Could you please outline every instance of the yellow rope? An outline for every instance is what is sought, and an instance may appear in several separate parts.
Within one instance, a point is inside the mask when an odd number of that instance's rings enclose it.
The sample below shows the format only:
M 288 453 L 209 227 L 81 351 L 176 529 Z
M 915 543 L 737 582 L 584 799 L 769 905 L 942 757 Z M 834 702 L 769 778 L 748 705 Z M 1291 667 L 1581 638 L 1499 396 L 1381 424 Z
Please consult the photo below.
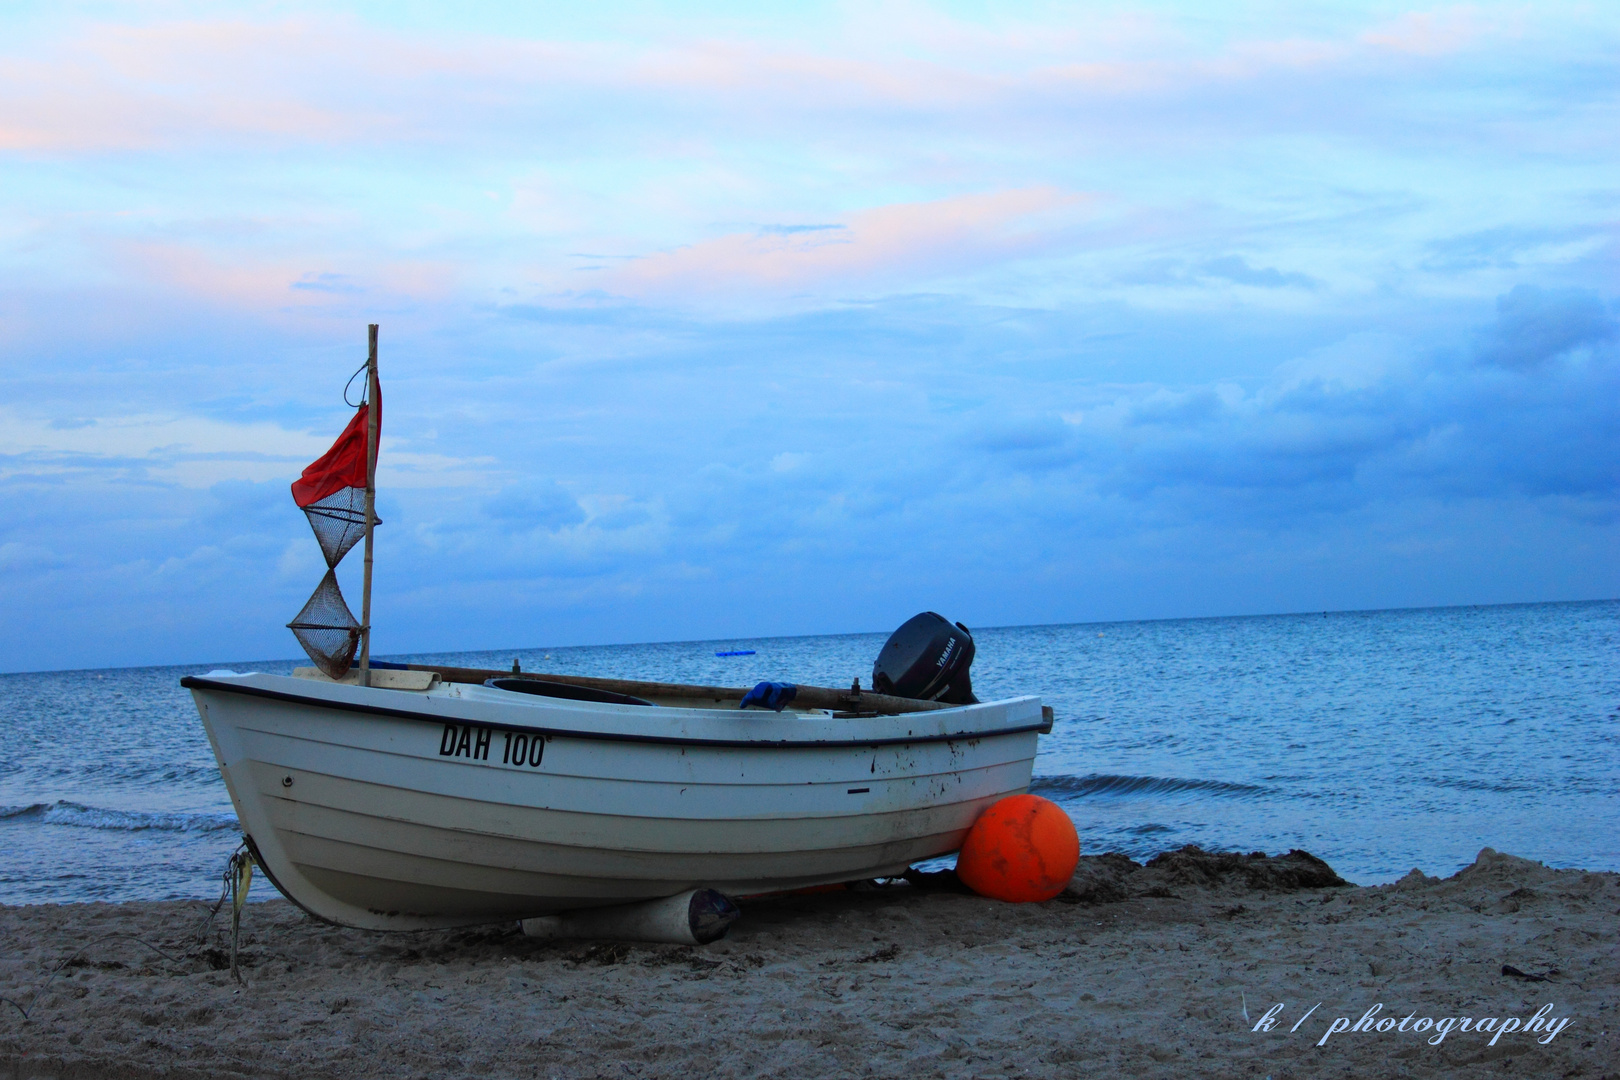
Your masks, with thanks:
M 241 850 L 232 856 L 227 873 L 229 877 L 232 903 L 232 921 L 230 955 L 230 968 L 233 976 L 239 984 L 244 983 L 238 967 L 238 947 L 241 916 L 251 885 L 254 862 L 252 855 L 247 850 Z

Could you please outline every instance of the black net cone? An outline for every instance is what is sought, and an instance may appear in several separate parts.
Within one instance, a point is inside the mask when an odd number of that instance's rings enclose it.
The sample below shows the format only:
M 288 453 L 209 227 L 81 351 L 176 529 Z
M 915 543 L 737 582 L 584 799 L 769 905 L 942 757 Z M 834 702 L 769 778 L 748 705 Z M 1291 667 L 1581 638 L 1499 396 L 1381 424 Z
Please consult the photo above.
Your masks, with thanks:
M 365 490 L 359 487 L 346 487 L 303 507 L 329 567 L 335 567 L 349 550 L 365 536 Z M 374 525 L 382 523 L 374 518 Z
M 316 666 L 333 680 L 342 679 L 352 666 L 360 638 L 360 624 L 348 608 L 340 592 L 334 570 L 330 569 L 297 617 L 288 625 Z

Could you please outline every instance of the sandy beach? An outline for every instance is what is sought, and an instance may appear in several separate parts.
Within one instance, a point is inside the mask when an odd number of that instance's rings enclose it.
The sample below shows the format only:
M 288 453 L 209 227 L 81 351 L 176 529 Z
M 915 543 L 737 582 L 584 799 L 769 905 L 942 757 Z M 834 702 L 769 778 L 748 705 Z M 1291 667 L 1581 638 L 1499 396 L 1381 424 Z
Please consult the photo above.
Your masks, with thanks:
M 365 933 L 319 924 L 283 900 L 248 905 L 242 927 L 243 986 L 225 970 L 229 909 L 203 929 L 210 905 L 196 902 L 0 907 L 0 1008 L 0 1061 L 8 1077 L 457 1077 L 868 1076 L 966 1077 L 1115 1075 L 1239 1077 L 1620 1076 L 1619 874 L 1556 870 L 1486 849 L 1472 866 L 1445 880 L 1416 873 L 1381 887 L 1333 886 L 1333 871 L 1311 857 L 1212 856 L 1189 848 L 1139 865 L 1119 855 L 1086 856 L 1064 896 L 1044 904 L 1006 905 L 956 891 L 951 876 L 753 901 L 725 940 L 706 947 L 529 940 L 512 927 L 406 934 Z

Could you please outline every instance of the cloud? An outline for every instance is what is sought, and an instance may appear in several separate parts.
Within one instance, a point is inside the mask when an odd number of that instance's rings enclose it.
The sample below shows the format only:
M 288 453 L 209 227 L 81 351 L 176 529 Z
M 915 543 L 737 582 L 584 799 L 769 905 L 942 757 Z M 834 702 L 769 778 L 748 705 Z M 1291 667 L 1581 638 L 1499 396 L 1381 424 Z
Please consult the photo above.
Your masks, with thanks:
M 1499 323 L 1486 336 L 1488 357 L 1514 373 L 1508 382 L 1477 366 L 1457 364 L 1442 354 L 1363 363 L 1366 345 L 1351 352 L 1350 379 L 1334 377 L 1344 368 L 1321 362 L 1285 365 L 1269 385 L 1236 397 L 1208 387 L 1173 394 L 1162 390 L 1122 399 L 1110 409 L 1094 409 L 1073 436 L 1076 460 L 1097 468 L 1102 485 L 1142 499 L 1155 492 L 1180 492 L 1193 516 L 1280 522 L 1326 508 L 1336 512 L 1396 498 L 1491 498 L 1508 494 L 1549 501 L 1550 512 L 1620 519 L 1620 448 L 1611 437 L 1620 419 L 1620 350 L 1614 349 L 1612 323 L 1598 319 L 1589 294 L 1555 297 L 1520 288 L 1501 298 Z M 1576 347 L 1593 350 L 1583 366 L 1547 371 L 1537 366 Z M 1125 432 L 1154 431 L 1151 439 L 1131 440 Z M 1389 350 L 1388 340 L 1372 343 L 1374 357 Z
M 326 451 L 347 418 L 327 418 L 325 431 L 301 431 L 272 422 L 241 422 L 180 413 L 113 415 L 47 419 L 0 410 L 0 478 L 39 483 L 136 483 L 160 488 L 225 490 L 218 486 L 241 481 L 290 483 L 308 463 Z M 457 457 L 414 449 L 408 442 L 385 432 L 378 476 L 394 488 L 438 487 L 475 478 L 482 483 L 491 458 Z
M 1529 370 L 1577 350 L 1591 348 L 1614 338 L 1620 324 L 1595 292 L 1575 289 L 1547 290 L 1532 285 L 1520 285 L 1497 300 L 1497 323 L 1484 336 L 1477 353 L 1480 362 L 1516 370 Z
M 145 149 L 229 134 L 327 143 L 355 132 L 353 111 L 319 104 L 307 77 L 335 59 L 333 38 L 306 24 L 260 24 L 220 21 L 165 23 L 149 26 L 81 24 L 77 37 L 45 43 L 44 56 L 5 56 L 0 62 L 0 149 L 29 152 Z
M 930 7 L 748 21 L 602 20 L 543 35 L 380 22 L 295 4 L 291 18 L 38 20 L 0 51 L 0 144 L 13 194 L 0 229 L 28 252 L 27 284 L 43 276 L 309 319 L 374 316 L 438 305 L 589 304 L 604 296 L 669 304 L 832 304 L 944 288 L 994 302 L 1068 302 L 1106 285 L 1136 303 L 1215 303 L 1236 284 L 1285 305 L 1382 280 L 1358 254 L 1377 237 L 1395 264 L 1445 276 L 1502 266 L 1511 253 L 1419 252 L 1459 192 L 1450 169 L 1418 167 L 1442 140 L 1453 163 L 1520 191 L 1514 205 L 1445 217 L 1444 228 L 1581 230 L 1583 240 L 1534 247 L 1537 266 L 1594 256 L 1604 234 L 1544 217 L 1589 218 L 1561 189 L 1602 184 L 1591 141 L 1608 87 L 1597 75 L 1605 31 L 1574 12 L 1521 27 L 1499 12 L 1444 11 L 1385 24 L 1361 11 L 1300 20 L 1015 12 L 968 20 Z M 1525 179 L 1503 139 L 1545 154 L 1583 153 L 1591 174 L 1544 169 Z M 1044 191 L 1080 203 L 1002 212 L 1002 220 L 949 220 Z M 87 182 L 81 160 L 114 157 L 124 181 Z M 1162 285 L 1121 271 L 1128 265 L 1178 268 Z M 1499 85 L 1489 106 L 1446 87 Z
M 268 308 L 317 312 L 334 308 L 348 314 L 359 304 L 393 310 L 441 300 L 453 290 L 462 269 L 451 261 L 408 257 L 392 258 L 359 274 L 308 270 L 309 256 L 247 244 L 229 236 L 213 236 L 204 234 L 182 240 L 112 236 L 102 239 L 100 255 L 123 270 L 125 277 L 149 292 L 161 291 L 239 309 L 262 311 Z M 288 235 L 305 234 L 317 248 L 329 242 L 313 222 L 286 223 Z M 376 256 L 361 256 L 372 263 Z
M 1016 454 L 1024 452 L 1049 450 L 1067 443 L 1068 434 L 1059 418 L 1039 417 L 1019 421 L 1001 422 L 988 425 L 975 441 L 978 446 L 994 454 Z
M 1386 601 L 1478 596 L 1454 576 L 1458 560 L 1530 551 L 1512 572 L 1525 589 L 1562 587 L 1572 566 L 1603 583 L 1597 552 L 1620 520 L 1620 450 L 1614 443 L 1620 362 L 1612 335 L 1581 346 L 1582 362 L 1524 368 L 1476 363 L 1465 345 L 1509 335 L 1526 309 L 1581 312 L 1579 297 L 1506 291 L 1500 312 L 1438 347 L 1389 334 L 1348 334 L 1293 356 L 1260 379 L 1109 382 L 1079 360 L 1073 344 L 1099 331 L 1099 310 L 996 311 L 912 299 L 712 325 L 644 314 L 633 353 L 616 336 L 609 355 L 571 355 L 600 326 L 518 322 L 564 355 L 516 377 L 499 364 L 479 376 L 448 368 L 394 383 L 378 545 L 378 618 L 390 637 L 384 651 L 570 641 L 674 638 L 784 627 L 780 611 L 800 611 L 804 630 L 880 627 L 931 605 L 986 624 L 1075 617 L 1074 609 L 1135 603 L 1168 613 L 1259 603 L 1326 605 L 1319 588 Z M 19 473 L 0 479 L 0 580 L 20 605 L 52 598 L 55 630 L 4 642 L 12 666 L 46 666 L 86 618 L 113 627 L 233 604 L 213 640 L 175 626 L 158 636 L 170 655 L 204 655 L 233 640 L 231 655 L 291 655 L 282 626 L 319 578 L 314 544 L 279 479 L 219 481 L 206 488 L 120 481 L 121 456 L 179 439 L 156 422 L 106 443 L 106 465 L 61 482 Z M 406 482 L 398 458 L 409 452 L 462 464 Z M 154 655 L 118 630 L 94 646 L 120 658 Z M 105 425 L 61 429 L 33 425 L 66 440 Z M 1449 591 L 1423 592 L 1418 567 Z M 1242 569 L 1256 561 L 1276 567 L 1272 577 Z M 209 445 L 239 445 L 222 429 Z M 1202 319 L 1206 346 L 1221 340 Z M 1547 560 L 1553 542 L 1572 553 Z
M 1435 239 L 1427 243 L 1423 262 L 1426 268 L 1442 272 L 1474 271 L 1484 269 L 1516 270 L 1541 265 L 1556 264 L 1588 255 L 1600 249 L 1608 238 L 1608 228 L 1551 228 L 1542 226 L 1503 225 L 1468 233 Z
M 350 275 L 328 272 L 311 272 L 303 274 L 297 281 L 291 283 L 290 289 L 351 295 L 365 292 L 364 287 L 356 283 Z
M 865 291 L 907 281 L 945 277 L 1061 247 L 1087 196 L 1043 187 L 960 196 L 927 202 L 889 205 L 852 214 L 838 228 L 784 233 L 778 230 L 731 234 L 650 256 L 607 273 L 604 284 L 612 291 L 639 297 L 678 297 L 688 300 L 750 292 L 792 294 L 807 290 Z
M 1202 264 L 1202 271 L 1205 275 L 1224 279 L 1240 285 L 1264 288 L 1296 287 L 1309 289 L 1317 286 L 1318 282 L 1309 276 L 1298 272 L 1285 272 L 1269 267 L 1253 267 L 1240 256 L 1224 256 Z
M 786 115 L 953 117 L 991 130 L 1010 120 L 1021 125 L 1082 103 L 1193 101 L 1250 90 L 1305 73 L 1360 79 L 1391 55 L 1435 65 L 1504 40 L 1525 48 L 1523 21 L 1463 9 L 1409 14 L 1374 27 L 1346 19 L 1313 36 L 1235 19 L 1223 33 L 1197 33 L 1171 19 L 1089 13 L 1085 23 L 1011 15 L 975 24 L 921 4 L 900 17 L 853 10 L 782 37 L 759 22 L 713 28 L 648 20 L 643 31 L 605 13 L 600 33 L 570 37 L 373 25 L 324 7 L 282 19 L 75 20 L 20 36 L 0 61 L 0 149 L 31 154 L 75 154 L 185 148 L 226 141 L 241 146 L 369 147 L 485 141 L 513 128 L 591 138 L 580 116 L 609 103 L 633 105 L 648 130 L 657 132 L 672 110 L 691 110 L 755 127 Z
M 1508 27 L 1491 24 L 1476 7 L 1460 5 L 1436 11 L 1404 13 L 1380 27 L 1368 30 L 1361 35 L 1361 40 L 1369 44 L 1397 52 L 1427 57 L 1443 56 L 1463 50 L 1474 44 L 1487 34 L 1509 32 Z
M 1287 392 L 1314 383 L 1329 387 L 1364 390 L 1388 380 L 1402 378 L 1412 367 L 1416 345 L 1402 336 L 1384 331 L 1366 331 L 1355 333 L 1284 362 L 1274 372 L 1272 384 L 1277 391 Z
M 67 559 L 60 553 L 43 546 L 33 545 L 13 541 L 0 544 L 0 571 L 13 571 L 36 572 L 43 569 L 60 567 L 67 563 Z
M 163 479 L 189 486 L 206 487 L 223 478 L 237 479 L 245 474 L 272 475 L 293 472 L 324 451 L 329 440 L 266 423 L 236 424 L 184 414 L 141 414 L 92 418 L 75 417 L 66 423 L 11 411 L 0 425 L 0 475 L 66 475 L 88 471 Z
M 289 653 L 283 624 L 314 587 L 313 545 L 284 488 L 342 426 L 341 385 L 360 359 L 366 323 L 381 322 L 391 412 L 383 448 L 378 605 L 396 648 L 885 628 L 919 608 L 943 606 L 972 623 L 1613 594 L 1616 523 L 1614 269 L 1611 22 L 1591 8 L 1449 10 L 1392 18 L 1371 9 L 1125 12 L 1000 8 L 969 18 L 921 4 L 695 17 L 586 6 L 527 25 L 510 13 L 372 7 L 363 16 L 293 3 L 262 17 L 169 19 L 170 7 L 126 9 L 111 22 L 54 14 L 5 19 L 0 66 L 0 584 L 13 604 L 50 619 L 0 636 L 0 663 L 11 667 Z
M 580 524 L 586 520 L 586 513 L 576 499 L 553 481 L 537 479 L 508 486 L 486 503 L 485 512 L 505 528 L 522 531 L 541 529 L 555 531 L 565 526 Z

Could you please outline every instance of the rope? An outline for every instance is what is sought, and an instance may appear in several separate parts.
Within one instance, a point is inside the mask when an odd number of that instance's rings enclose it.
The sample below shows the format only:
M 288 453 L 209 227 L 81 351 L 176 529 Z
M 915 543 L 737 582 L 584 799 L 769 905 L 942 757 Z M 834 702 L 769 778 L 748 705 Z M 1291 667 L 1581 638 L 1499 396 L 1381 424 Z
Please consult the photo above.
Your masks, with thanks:
M 361 402 L 353 403 L 349 402 L 349 392 L 353 382 L 361 373 L 366 371 L 369 366 L 369 357 L 351 376 L 345 385 L 344 392 L 344 398 L 345 404 L 353 408 L 358 408 L 360 404 L 364 404 L 366 399 L 363 394 Z M 367 384 L 367 390 L 369 393 L 369 378 Z
M 248 850 L 244 841 L 233 852 L 221 876 L 221 894 L 212 906 L 205 920 L 196 932 L 195 939 L 200 943 L 206 940 L 209 929 L 219 912 L 231 895 L 232 884 L 236 874 L 238 857 L 246 854 Z
M 241 975 L 238 960 L 241 915 L 251 885 L 254 860 L 244 841 L 231 855 L 222 874 L 222 891 L 196 935 L 199 941 L 205 940 L 211 925 L 228 898 L 232 905 L 232 920 L 230 950 L 230 969 L 233 977 L 240 985 L 246 985 Z
M 241 985 L 245 985 L 238 968 L 238 948 L 241 916 L 251 884 L 254 861 L 253 856 L 246 850 L 245 845 L 230 858 L 225 874 L 229 884 L 232 904 L 232 922 L 230 952 L 230 968 L 233 978 Z

